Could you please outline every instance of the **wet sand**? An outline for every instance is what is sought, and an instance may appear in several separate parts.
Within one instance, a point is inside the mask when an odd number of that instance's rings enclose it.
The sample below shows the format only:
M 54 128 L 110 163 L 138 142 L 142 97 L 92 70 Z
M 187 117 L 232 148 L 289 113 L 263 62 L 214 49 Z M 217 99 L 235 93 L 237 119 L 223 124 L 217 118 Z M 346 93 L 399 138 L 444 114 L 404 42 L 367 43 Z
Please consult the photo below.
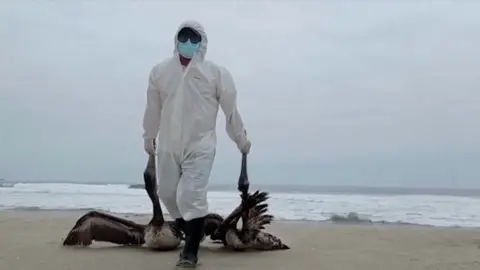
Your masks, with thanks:
M 435 228 L 410 226 L 370 225 L 321 225 L 311 222 L 277 222 L 266 229 L 281 238 L 291 246 L 291 250 L 266 252 L 229 252 L 207 240 L 203 241 L 200 253 L 200 265 L 197 269 L 219 270 L 224 269 L 256 269 L 277 270 L 281 269 L 316 270 L 413 270 L 417 269 L 476 270 L 480 269 L 480 229 Z M 178 251 L 160 253 L 147 250 L 96 243 L 89 247 L 65 247 L 61 245 L 63 239 L 82 212 L 23 212 L 5 211 L 0 213 L 0 269 L 23 270 L 78 270 L 91 269 L 106 270 L 137 269 L 148 270 L 173 269 L 178 256 Z M 146 221 L 147 217 L 128 217 L 138 221 Z

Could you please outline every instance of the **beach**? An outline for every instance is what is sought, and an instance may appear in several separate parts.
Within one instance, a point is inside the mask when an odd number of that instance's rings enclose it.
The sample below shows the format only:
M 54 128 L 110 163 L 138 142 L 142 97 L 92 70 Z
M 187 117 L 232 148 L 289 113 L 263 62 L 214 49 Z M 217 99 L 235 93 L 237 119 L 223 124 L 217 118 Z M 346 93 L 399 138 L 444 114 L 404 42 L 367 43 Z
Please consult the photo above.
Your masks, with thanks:
M 464 269 L 480 270 L 480 230 L 461 228 L 439 228 L 422 226 L 394 225 L 342 225 L 313 222 L 276 222 L 266 229 L 283 239 L 291 248 L 291 250 L 263 252 L 243 252 L 239 253 L 227 251 L 218 245 L 210 243 L 208 239 L 203 242 L 200 251 L 200 264 L 197 269 L 276 269 L 385 270 L 443 269 L 447 270 Z M 0 211 L 0 269 L 31 270 L 73 270 L 96 269 L 106 270 L 137 269 L 147 270 L 174 269 L 179 250 L 170 252 L 157 252 L 136 248 L 123 247 L 95 242 L 89 247 L 62 247 L 61 242 L 83 211 Z M 148 216 L 140 216 L 126 215 L 136 221 L 144 222 L 148 221 Z

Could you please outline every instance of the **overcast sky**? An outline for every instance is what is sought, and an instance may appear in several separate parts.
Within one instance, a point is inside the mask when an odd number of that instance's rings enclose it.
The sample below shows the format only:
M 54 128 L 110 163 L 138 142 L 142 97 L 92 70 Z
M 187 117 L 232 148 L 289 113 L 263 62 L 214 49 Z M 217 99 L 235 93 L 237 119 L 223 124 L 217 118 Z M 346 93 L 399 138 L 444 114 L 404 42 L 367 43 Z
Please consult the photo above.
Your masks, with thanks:
M 142 123 L 148 74 L 153 65 L 172 54 L 174 34 L 182 20 L 195 19 L 203 24 L 209 38 L 207 58 L 230 69 L 237 85 L 239 108 L 253 144 L 249 164 L 251 182 L 283 184 L 480 187 L 480 1 L 434 1 L 176 1 L 67 1 L 2 1 L 0 11 L 0 178 L 16 181 L 81 181 L 140 182 L 146 156 L 143 150 Z M 224 118 L 221 110 L 217 124 L 218 150 L 212 179 L 212 183 L 234 183 L 238 178 L 240 156 L 235 146 L 226 136 Z

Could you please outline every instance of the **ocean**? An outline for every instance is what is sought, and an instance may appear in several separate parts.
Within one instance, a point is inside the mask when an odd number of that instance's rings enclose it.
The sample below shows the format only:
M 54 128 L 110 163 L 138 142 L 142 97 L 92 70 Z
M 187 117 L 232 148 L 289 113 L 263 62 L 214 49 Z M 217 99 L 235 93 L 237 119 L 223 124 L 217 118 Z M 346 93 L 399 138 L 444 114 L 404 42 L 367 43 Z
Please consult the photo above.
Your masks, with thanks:
M 417 189 L 385 188 L 285 186 L 268 187 L 253 186 L 251 190 L 261 189 L 270 192 L 269 208 L 278 220 L 331 222 L 340 223 L 366 223 L 405 224 L 447 227 L 480 227 L 480 190 Z M 86 211 L 95 209 L 120 214 L 151 214 L 151 204 L 141 185 L 114 184 L 39 183 L 16 183 L 0 182 L 0 210 L 19 210 L 30 211 L 53 210 Z M 238 205 L 240 198 L 234 187 L 224 186 L 212 186 L 208 196 L 210 211 L 226 215 Z

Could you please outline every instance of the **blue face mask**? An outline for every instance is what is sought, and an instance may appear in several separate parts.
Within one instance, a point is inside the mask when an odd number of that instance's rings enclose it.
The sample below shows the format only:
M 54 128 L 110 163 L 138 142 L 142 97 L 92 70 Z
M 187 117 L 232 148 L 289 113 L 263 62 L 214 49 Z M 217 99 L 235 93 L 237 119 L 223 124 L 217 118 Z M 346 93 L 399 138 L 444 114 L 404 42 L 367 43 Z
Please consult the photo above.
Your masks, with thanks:
M 191 43 L 190 40 L 185 41 L 187 42 L 178 42 L 178 51 L 180 55 L 188 59 L 189 59 L 193 58 L 194 54 L 199 50 L 200 46 L 200 42 L 196 44 Z

